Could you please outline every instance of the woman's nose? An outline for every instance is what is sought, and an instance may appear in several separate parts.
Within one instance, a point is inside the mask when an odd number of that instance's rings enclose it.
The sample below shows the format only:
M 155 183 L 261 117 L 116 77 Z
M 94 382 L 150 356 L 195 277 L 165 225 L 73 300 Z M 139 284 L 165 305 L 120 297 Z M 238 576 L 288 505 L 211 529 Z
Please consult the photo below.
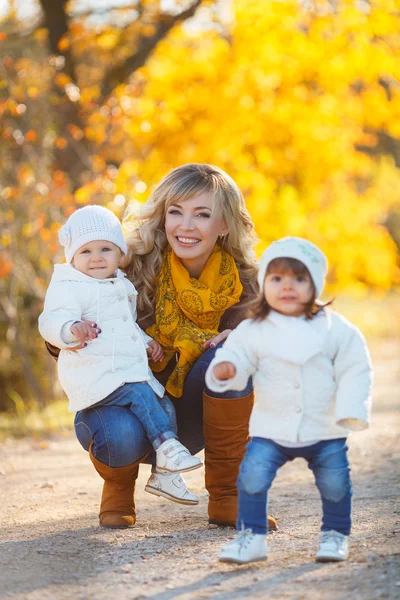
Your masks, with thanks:
M 190 216 L 185 216 L 187 217 L 183 217 L 182 224 L 182 228 L 185 230 L 190 230 L 194 229 L 194 227 L 193 218 Z

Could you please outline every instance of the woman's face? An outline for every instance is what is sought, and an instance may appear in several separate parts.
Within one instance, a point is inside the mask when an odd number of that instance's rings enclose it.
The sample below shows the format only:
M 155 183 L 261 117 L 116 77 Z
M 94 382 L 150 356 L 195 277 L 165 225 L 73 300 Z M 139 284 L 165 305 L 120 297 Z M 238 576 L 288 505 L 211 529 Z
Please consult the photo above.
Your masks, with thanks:
M 199 277 L 210 255 L 219 235 L 224 235 L 228 234 L 228 228 L 220 212 L 216 211 L 212 212 L 213 201 L 209 192 L 204 192 L 189 199 L 171 204 L 167 210 L 165 221 L 166 236 L 171 247 L 189 273 L 191 277 Z

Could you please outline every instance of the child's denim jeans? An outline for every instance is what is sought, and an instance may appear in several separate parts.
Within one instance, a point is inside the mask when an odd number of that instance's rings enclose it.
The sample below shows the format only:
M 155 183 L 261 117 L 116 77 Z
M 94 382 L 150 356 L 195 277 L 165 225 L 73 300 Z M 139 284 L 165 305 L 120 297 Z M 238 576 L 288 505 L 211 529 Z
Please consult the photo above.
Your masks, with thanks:
M 77 437 L 83 448 L 88 451 L 93 441 L 93 454 L 101 462 L 111 467 L 116 468 L 128 465 L 141 459 L 152 449 L 139 419 L 133 415 L 128 406 L 117 404 L 101 404 L 77 412 L 75 418 L 75 429 Z M 203 425 L 203 396 L 205 373 L 218 348 L 222 346 L 222 343 L 215 348 L 207 350 L 195 363 L 186 380 L 182 397 L 171 400 L 166 396 L 158 402 L 169 417 L 174 433 L 178 430 L 180 442 L 188 448 L 192 455 L 204 448 Z M 206 392 L 215 397 L 220 397 L 229 411 L 229 401 L 224 398 L 236 398 L 248 395 L 252 389 L 252 383 L 250 379 L 245 389 L 241 391 L 229 391 L 222 394 L 215 394 L 206 389 Z M 154 453 L 144 462 L 154 464 L 155 460 Z
M 136 416 L 142 425 L 148 439 L 155 450 L 165 441 L 170 438 L 176 438 L 176 425 L 173 425 L 167 412 L 153 390 L 147 382 L 135 382 L 133 383 L 126 383 L 112 392 L 111 394 L 91 408 L 102 406 L 113 406 L 128 407 L 132 413 Z
M 345 535 L 350 535 L 351 525 L 352 490 L 347 452 L 346 438 L 341 438 L 322 441 L 312 445 L 300 448 L 290 448 L 282 446 L 269 439 L 253 437 L 247 445 L 247 450 L 240 469 L 238 480 L 239 498 L 237 529 L 249 528 L 256 534 L 267 534 L 267 524 L 268 492 L 279 468 L 287 462 L 299 457 L 304 458 L 308 463 L 308 467 L 312 470 L 321 496 L 323 513 L 321 531 L 335 530 Z

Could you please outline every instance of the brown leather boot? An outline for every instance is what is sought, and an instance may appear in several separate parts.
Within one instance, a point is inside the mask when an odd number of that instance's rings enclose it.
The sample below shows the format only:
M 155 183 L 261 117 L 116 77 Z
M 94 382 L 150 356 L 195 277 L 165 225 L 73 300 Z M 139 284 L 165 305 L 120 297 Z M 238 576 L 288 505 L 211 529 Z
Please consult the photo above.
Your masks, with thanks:
M 134 497 L 135 485 L 138 474 L 139 464 L 144 460 L 145 456 L 139 461 L 127 466 L 116 468 L 109 467 L 96 459 L 93 454 L 91 445 L 89 451 L 90 458 L 96 470 L 104 480 L 99 516 L 100 526 L 111 528 L 124 528 L 131 527 L 135 524 L 136 520 Z
M 248 424 L 254 400 L 253 393 L 241 398 L 215 398 L 203 393 L 203 421 L 205 445 L 205 486 L 209 493 L 208 515 L 210 524 L 235 527 L 237 516 L 237 493 L 236 482 L 248 439 Z M 270 530 L 277 530 L 277 524 L 273 517 L 268 516 L 268 525 Z

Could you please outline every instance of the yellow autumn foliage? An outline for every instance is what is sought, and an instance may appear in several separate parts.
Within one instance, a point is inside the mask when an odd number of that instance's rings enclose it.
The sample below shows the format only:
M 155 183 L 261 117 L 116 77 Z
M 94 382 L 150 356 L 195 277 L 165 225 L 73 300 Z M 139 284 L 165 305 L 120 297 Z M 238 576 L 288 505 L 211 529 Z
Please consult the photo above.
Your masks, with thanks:
M 311 239 L 326 252 L 330 265 L 328 293 L 343 298 L 343 291 L 360 295 L 383 295 L 393 288 L 385 316 L 379 302 L 369 311 L 366 300 L 361 303 L 362 327 L 375 320 L 385 333 L 390 331 L 395 318 L 399 278 L 400 214 L 400 15 L 398 0 L 312 0 L 233 0 L 229 3 L 203 0 L 195 18 L 164 29 L 177 12 L 195 4 L 192 0 L 161 3 L 157 0 L 144 0 L 137 12 L 129 5 L 112 8 L 94 21 L 83 14 L 64 13 L 69 26 L 49 52 L 54 31 L 21 29 L 11 20 L 1 22 L 13 34 L 0 34 L 2 65 L 0 72 L 0 247 L 0 293 L 5 300 L 0 307 L 0 410 L 11 406 L 14 395 L 39 402 L 56 395 L 41 338 L 34 334 L 54 262 L 65 260 L 57 238 L 60 225 L 79 206 L 97 202 L 121 214 L 130 200 L 144 202 L 161 178 L 174 167 L 189 162 L 208 162 L 221 166 L 235 179 L 244 194 L 260 239 L 259 253 L 275 238 L 295 234 Z
M 298 2 L 236 0 L 235 5 L 235 22 L 229 39 L 221 38 L 216 31 L 177 30 L 159 46 L 156 53 L 136 77 L 143 87 L 143 93 L 132 106 L 124 106 L 126 136 L 130 137 L 130 157 L 119 169 L 119 188 L 142 201 L 163 175 L 175 166 L 187 162 L 209 162 L 221 166 L 236 180 L 244 194 L 261 240 L 260 251 L 273 239 L 287 235 L 305 236 L 321 246 L 327 254 L 331 267 L 331 283 L 336 287 L 375 286 L 387 289 L 398 280 L 396 247 L 382 223 L 388 210 L 399 201 L 400 177 L 392 158 L 378 159 L 356 148 L 361 145 L 372 148 L 377 144 L 376 131 L 398 132 L 400 97 L 398 86 L 393 86 L 390 100 L 381 81 L 400 80 L 399 14 L 390 11 L 390 2 L 372 3 L 369 12 L 358 9 L 355 2 L 342 2 L 338 13 L 300 11 Z M 139 179 L 151 188 L 144 194 L 138 195 L 134 186 Z M 392 194 L 385 189 L 385 175 L 391 174 Z M 120 90 L 120 102 L 122 106 L 124 90 Z

